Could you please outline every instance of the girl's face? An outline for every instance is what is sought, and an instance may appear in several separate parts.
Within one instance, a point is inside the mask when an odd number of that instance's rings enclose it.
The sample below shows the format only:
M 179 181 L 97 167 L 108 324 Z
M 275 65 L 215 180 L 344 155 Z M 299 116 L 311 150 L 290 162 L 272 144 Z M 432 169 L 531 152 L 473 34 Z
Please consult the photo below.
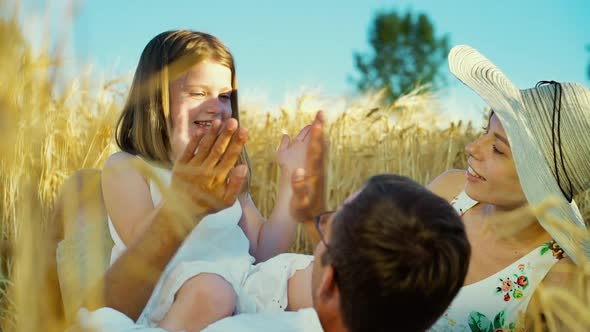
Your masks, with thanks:
M 183 151 L 191 137 L 202 134 L 208 130 L 213 120 L 218 119 L 223 122 L 231 117 L 232 113 L 231 103 L 232 87 L 231 80 L 232 74 L 230 68 L 213 61 L 205 60 L 191 67 L 186 73 L 176 80 L 171 82 L 169 88 L 171 129 L 171 160 L 175 161 Z
M 504 130 L 499 120 L 495 114 L 491 115 L 486 133 L 474 141 L 467 145 L 465 149 L 468 155 L 468 161 L 469 167 L 467 173 L 467 183 L 465 189 L 466 193 L 475 200 L 486 203 L 495 205 L 505 209 L 511 209 L 522 206 L 527 202 L 521 187 L 510 147 Z

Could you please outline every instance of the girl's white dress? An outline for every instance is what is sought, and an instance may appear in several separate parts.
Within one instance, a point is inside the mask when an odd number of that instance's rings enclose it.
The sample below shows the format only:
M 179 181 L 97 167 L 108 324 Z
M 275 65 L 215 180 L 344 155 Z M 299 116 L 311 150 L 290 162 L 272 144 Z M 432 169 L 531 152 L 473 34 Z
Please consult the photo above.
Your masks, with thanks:
M 192 230 L 165 269 L 137 323 L 146 326 L 156 326 L 170 309 L 177 291 L 187 280 L 201 273 L 213 273 L 222 277 L 231 284 L 237 295 L 236 313 L 252 313 L 284 311 L 288 303 L 287 292 L 288 279 L 298 270 L 306 268 L 313 260 L 313 256 L 294 254 L 281 254 L 265 262 L 254 265 L 255 259 L 249 253 L 249 241 L 238 224 L 242 214 L 241 204 L 237 201 L 232 207 L 206 217 Z M 108 222 L 110 234 L 114 243 L 111 255 L 111 264 L 127 249 L 109 218 Z M 171 171 L 150 165 L 154 172 L 165 185 L 170 185 Z M 149 182 L 152 201 L 155 207 L 161 202 L 162 197 L 154 181 Z

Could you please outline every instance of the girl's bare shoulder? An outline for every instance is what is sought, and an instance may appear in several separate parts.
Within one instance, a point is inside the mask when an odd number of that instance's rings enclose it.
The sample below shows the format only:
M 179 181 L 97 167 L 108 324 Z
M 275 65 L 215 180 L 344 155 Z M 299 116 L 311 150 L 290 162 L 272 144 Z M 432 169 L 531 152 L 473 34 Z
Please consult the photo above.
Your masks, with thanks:
M 103 168 L 109 168 L 115 166 L 120 165 L 131 162 L 136 156 L 133 155 L 124 151 L 118 151 L 109 156 L 105 162 Z
M 103 193 L 108 197 L 126 198 L 128 200 L 137 195 L 146 196 L 146 192 L 149 196 L 149 188 L 147 180 L 133 164 L 137 157 L 126 152 L 121 151 L 115 153 L 108 158 L 103 166 L 102 175 L 102 183 Z

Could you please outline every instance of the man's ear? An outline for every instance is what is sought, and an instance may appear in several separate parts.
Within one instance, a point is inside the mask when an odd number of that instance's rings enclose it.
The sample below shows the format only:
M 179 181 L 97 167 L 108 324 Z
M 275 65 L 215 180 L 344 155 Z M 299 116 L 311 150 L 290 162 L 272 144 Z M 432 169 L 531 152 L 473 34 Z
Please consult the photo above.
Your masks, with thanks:
M 317 290 L 316 289 L 318 299 L 323 302 L 324 305 L 332 307 L 333 305 L 335 310 L 339 310 L 340 302 L 340 293 L 339 288 L 336 282 L 335 275 L 335 271 L 333 265 L 327 265 L 321 277 L 321 281 Z

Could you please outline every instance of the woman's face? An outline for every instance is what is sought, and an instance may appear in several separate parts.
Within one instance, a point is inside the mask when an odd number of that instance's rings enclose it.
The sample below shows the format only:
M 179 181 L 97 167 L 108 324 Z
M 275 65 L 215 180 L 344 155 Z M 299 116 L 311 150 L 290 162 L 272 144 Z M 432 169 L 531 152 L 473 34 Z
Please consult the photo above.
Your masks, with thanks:
M 231 103 L 232 85 L 232 74 L 230 68 L 213 61 L 206 60 L 191 67 L 186 73 L 176 80 L 171 82 L 169 88 L 170 98 L 171 142 L 171 160 L 175 161 L 183 151 L 191 137 L 205 133 L 209 128 L 213 120 L 218 119 L 223 122 L 231 117 L 232 113 Z
M 485 203 L 492 204 L 505 209 L 511 209 L 522 206 L 527 202 L 521 187 L 510 147 L 504 130 L 499 120 L 495 114 L 492 114 L 485 134 L 467 145 L 465 149 L 468 155 L 468 161 L 469 167 L 467 173 L 467 182 L 465 190 L 470 197 L 478 201 Z

